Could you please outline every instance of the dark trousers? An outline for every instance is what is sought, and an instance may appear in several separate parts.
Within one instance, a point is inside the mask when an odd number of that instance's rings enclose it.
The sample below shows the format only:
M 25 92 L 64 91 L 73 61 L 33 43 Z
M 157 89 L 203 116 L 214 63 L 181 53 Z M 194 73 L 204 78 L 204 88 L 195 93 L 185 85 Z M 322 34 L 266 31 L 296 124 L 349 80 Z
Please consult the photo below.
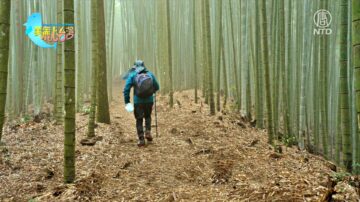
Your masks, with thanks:
M 134 114 L 136 119 L 136 123 L 137 133 L 139 137 L 139 138 L 143 138 L 144 136 L 143 120 L 145 119 L 145 127 L 146 131 L 150 131 L 151 129 L 151 115 L 153 104 L 154 103 L 146 103 L 142 104 L 135 104 L 134 107 Z

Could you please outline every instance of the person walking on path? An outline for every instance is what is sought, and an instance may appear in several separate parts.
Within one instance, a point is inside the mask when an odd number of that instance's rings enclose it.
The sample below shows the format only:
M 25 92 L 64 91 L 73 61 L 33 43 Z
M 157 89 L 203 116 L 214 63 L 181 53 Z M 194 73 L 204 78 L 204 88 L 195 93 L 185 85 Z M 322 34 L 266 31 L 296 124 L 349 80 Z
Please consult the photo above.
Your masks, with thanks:
M 137 60 L 126 77 L 126 81 L 125 86 L 123 92 L 126 109 L 130 112 L 134 110 L 134 113 L 136 121 L 136 126 L 138 138 L 139 139 L 138 146 L 140 147 L 145 146 L 145 138 L 148 142 L 152 142 L 153 139 L 151 135 L 151 115 L 154 102 L 154 98 L 153 94 L 158 91 L 160 87 L 158 82 L 156 78 L 153 73 L 146 68 L 143 61 Z M 134 94 L 133 98 L 134 108 L 130 102 L 130 91 L 133 86 L 134 88 Z M 145 132 L 143 124 L 145 118 Z

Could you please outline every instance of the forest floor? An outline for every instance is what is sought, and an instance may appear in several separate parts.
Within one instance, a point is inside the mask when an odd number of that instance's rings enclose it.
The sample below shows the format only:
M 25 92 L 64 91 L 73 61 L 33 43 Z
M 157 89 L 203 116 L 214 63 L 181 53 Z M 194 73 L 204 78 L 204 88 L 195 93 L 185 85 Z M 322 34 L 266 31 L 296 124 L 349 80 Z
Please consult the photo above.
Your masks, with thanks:
M 321 157 L 300 150 L 296 147 L 282 147 L 282 153 L 274 153 L 274 148 L 267 143 L 267 136 L 265 131 L 253 128 L 250 123 L 243 121 L 238 115 L 224 111 L 213 116 L 209 116 L 208 107 L 201 102 L 194 104 L 192 91 L 176 92 L 175 96 L 177 101 L 173 109 L 168 107 L 167 97 L 158 95 L 158 122 L 159 136 L 154 138 L 154 143 L 142 148 L 136 147 L 137 139 L 135 128 L 135 120 L 133 114 L 125 111 L 120 87 L 114 89 L 114 100 L 111 104 L 111 125 L 99 124 L 95 133 L 103 138 L 93 146 L 84 146 L 79 143 L 86 136 L 88 115 L 80 113 L 77 116 L 76 160 L 76 183 L 67 185 L 63 185 L 63 128 L 55 125 L 47 116 L 21 124 L 7 123 L 3 139 L 7 145 L 0 147 L 0 201 L 55 201 L 326 201 L 331 197 L 340 200 L 355 201 L 359 198 L 357 193 L 359 184 L 351 186 L 347 181 L 357 182 L 355 178 L 350 176 L 346 182 L 336 182 L 336 178 L 341 178 L 341 174 L 333 172 L 335 166 Z M 155 128 L 152 133 L 155 137 Z

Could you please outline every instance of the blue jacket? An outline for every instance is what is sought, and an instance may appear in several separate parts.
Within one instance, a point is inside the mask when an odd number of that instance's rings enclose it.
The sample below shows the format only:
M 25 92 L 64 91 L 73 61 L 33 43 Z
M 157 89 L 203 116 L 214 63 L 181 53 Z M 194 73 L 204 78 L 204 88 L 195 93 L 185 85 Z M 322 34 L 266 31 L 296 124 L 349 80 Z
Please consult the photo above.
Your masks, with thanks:
M 137 74 L 137 72 L 135 71 L 133 71 L 129 73 L 129 75 L 126 80 L 125 86 L 123 92 L 125 104 L 131 103 L 130 102 L 130 91 L 132 86 L 133 88 L 134 84 L 134 79 Z M 134 104 L 153 103 L 154 101 L 153 95 L 147 98 L 141 98 L 135 95 L 135 89 L 134 87 Z M 142 71 L 146 71 L 152 78 L 155 91 L 158 91 L 159 89 L 159 85 L 157 80 L 153 73 L 146 69 Z

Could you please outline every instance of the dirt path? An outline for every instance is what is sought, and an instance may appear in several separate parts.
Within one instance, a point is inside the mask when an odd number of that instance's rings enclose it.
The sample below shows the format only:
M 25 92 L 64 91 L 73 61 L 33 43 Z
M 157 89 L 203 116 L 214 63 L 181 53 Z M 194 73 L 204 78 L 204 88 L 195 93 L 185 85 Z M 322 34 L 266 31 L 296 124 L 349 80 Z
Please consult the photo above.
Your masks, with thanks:
M 283 148 L 283 154 L 275 154 L 272 149 L 266 142 L 266 133 L 253 128 L 247 123 L 239 121 L 239 116 L 227 113 L 220 113 L 213 117 L 208 116 L 207 106 L 193 103 L 192 92 L 188 91 L 174 94 L 178 104 L 172 109 L 168 108 L 166 97 L 158 97 L 158 113 L 159 137 L 154 139 L 154 143 L 144 148 L 136 148 L 135 120 L 133 114 L 125 112 L 121 88 L 114 88 L 114 101 L 111 105 L 112 125 L 99 124 L 96 133 L 104 138 L 94 146 L 83 146 L 79 143 L 86 133 L 87 115 L 78 114 L 77 146 L 76 153 L 77 181 L 73 185 L 62 185 L 62 128 L 51 124 L 45 119 L 38 123 L 31 122 L 14 127 L 7 127 L 4 138 L 7 145 L 0 156 L 0 201 L 24 201 L 35 197 L 40 201 L 70 201 L 74 200 L 105 201 L 225 201 L 233 200 L 252 201 L 315 201 L 327 192 L 328 179 L 331 172 L 329 164 L 321 158 L 301 151 L 296 148 Z

